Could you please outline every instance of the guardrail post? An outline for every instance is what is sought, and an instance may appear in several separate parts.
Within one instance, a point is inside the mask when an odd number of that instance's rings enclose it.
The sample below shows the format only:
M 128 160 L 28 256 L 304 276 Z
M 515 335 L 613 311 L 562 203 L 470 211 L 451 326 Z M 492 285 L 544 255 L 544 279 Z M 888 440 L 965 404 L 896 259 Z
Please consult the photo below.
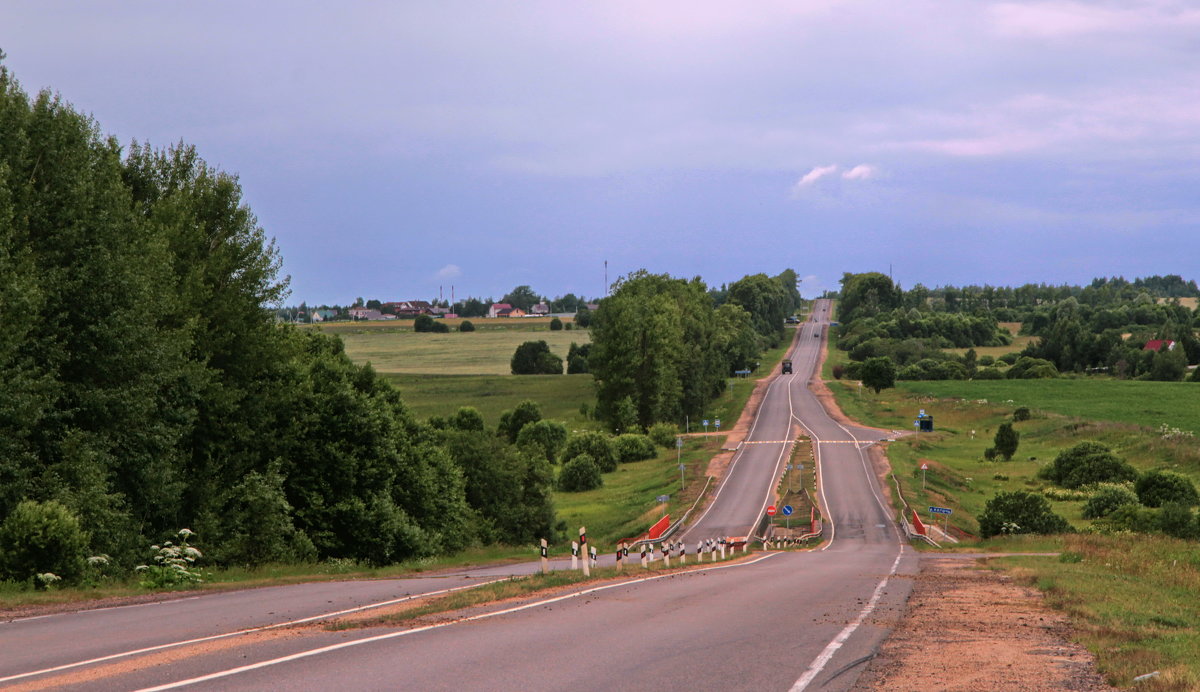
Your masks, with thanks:
M 590 577 L 590 562 L 587 557 L 589 547 L 587 542 L 586 527 L 581 526 L 579 530 L 579 541 L 581 548 L 584 552 L 583 569 L 583 575 L 586 577 Z

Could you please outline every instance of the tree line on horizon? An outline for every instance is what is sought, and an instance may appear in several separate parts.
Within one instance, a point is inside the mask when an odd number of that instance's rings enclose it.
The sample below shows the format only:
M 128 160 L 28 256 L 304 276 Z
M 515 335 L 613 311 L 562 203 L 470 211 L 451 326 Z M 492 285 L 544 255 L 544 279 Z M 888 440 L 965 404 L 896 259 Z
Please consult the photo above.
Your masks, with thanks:
M 844 275 L 840 294 L 838 347 L 849 352 L 851 363 L 834 374 L 858 377 L 868 362 L 874 372 L 884 360 L 892 369 L 895 379 L 910 380 L 1056 377 L 1065 372 L 1109 374 L 1116 377 L 1176 381 L 1184 378 L 1189 366 L 1200 362 L 1200 341 L 1196 337 L 1200 311 L 1182 304 L 1179 298 L 1200 297 L 1196 284 L 1176 275 L 1154 276 L 1128 281 L 1122 278 L 1097 278 L 1087 286 L 1026 285 L 1015 289 L 986 286 L 901 289 L 885 275 L 876 272 Z M 1010 353 L 998 359 L 976 355 L 974 347 L 1005 345 L 1012 341 L 1002 322 L 1020 322 L 1020 334 L 1037 337 L 1019 352 Z M 1173 347 L 1145 348 L 1152 341 L 1175 343 Z M 948 348 L 969 349 L 962 357 L 944 352 Z

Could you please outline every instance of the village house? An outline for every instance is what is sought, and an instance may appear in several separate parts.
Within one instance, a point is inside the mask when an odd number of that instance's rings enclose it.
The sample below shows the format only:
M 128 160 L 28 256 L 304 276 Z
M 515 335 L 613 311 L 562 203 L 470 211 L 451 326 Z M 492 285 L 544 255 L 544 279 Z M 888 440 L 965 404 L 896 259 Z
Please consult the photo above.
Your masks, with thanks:
M 1160 351 L 1165 348 L 1167 351 L 1171 351 L 1176 347 L 1176 342 L 1172 340 L 1164 340 L 1154 339 L 1156 340 L 1151 340 L 1146 343 L 1143 350 L 1152 351 Z

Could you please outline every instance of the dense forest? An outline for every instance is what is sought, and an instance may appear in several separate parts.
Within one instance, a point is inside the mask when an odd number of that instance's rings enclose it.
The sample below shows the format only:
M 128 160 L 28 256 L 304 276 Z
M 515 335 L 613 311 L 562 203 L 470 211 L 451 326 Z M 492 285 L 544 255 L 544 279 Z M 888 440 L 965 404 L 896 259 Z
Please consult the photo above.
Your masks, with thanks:
M 277 251 L 243 200 L 237 178 L 212 168 L 186 143 L 159 149 L 135 142 L 126 148 L 101 134 L 98 124 L 49 91 L 30 97 L 0 64 L 0 364 L 7 377 L 0 399 L 0 579 L 25 580 L 37 565 L 25 558 L 50 549 L 36 537 L 52 535 L 69 559 L 54 565 L 68 578 L 77 572 L 82 556 L 106 555 L 118 570 L 146 561 L 147 547 L 186 527 L 197 533 L 212 564 L 341 558 L 384 563 L 489 541 L 526 542 L 551 533 L 554 516 L 545 456 L 485 429 L 469 411 L 438 428 L 413 418 L 394 389 L 369 369 L 352 364 L 336 339 L 280 325 L 271 311 L 288 293 Z
M 1183 379 L 1190 365 L 1200 362 L 1200 342 L 1196 337 L 1198 310 L 1182 303 L 1180 299 L 1200 297 L 1196 283 L 1176 275 L 1154 276 L 1128 281 L 1122 278 L 1097 278 L 1087 286 L 1024 285 L 1016 288 L 981 286 L 900 289 L 885 274 L 846 274 L 842 280 L 839 346 L 848 351 L 852 362 L 846 373 L 855 377 L 862 362 L 881 357 L 891 360 L 898 379 L 935 379 L 1055 377 L 1068 372 L 1171 381 Z M 1020 334 L 1036 337 L 1022 350 L 997 359 L 975 356 L 973 349 L 958 357 L 941 350 L 1010 344 L 1010 335 L 999 323 L 1020 323 Z

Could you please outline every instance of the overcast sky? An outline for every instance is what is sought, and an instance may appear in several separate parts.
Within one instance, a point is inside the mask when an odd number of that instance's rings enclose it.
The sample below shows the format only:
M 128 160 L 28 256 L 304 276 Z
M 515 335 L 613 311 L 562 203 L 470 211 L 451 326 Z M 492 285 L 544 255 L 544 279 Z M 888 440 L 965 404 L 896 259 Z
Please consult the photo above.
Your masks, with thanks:
M 611 280 L 638 267 L 723 284 L 747 274 L 793 268 L 804 278 L 805 295 L 836 286 L 842 272 L 890 271 L 901 285 L 1085 283 L 1095 276 L 1169 274 L 1196 279 L 1200 198 L 1200 3 L 1170 1 L 1060 2 L 762 0 L 758 2 L 644 1 L 201 2 L 5 0 L 0 6 L 0 50 L 27 92 L 51 87 L 121 141 L 191 142 L 211 164 L 240 176 L 246 200 L 281 250 L 295 303 L 348 303 L 355 298 L 406 299 L 476 295 L 498 297 L 520 283 L 546 294 L 603 295 L 605 259 Z

